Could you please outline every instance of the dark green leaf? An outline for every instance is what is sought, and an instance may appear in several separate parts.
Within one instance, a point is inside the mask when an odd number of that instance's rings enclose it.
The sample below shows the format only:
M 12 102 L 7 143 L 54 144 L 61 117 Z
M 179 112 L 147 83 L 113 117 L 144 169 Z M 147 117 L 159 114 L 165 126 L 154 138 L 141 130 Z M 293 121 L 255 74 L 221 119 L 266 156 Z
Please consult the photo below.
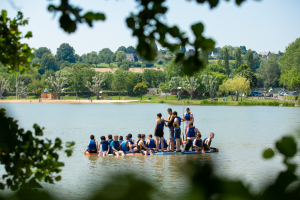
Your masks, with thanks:
M 276 147 L 279 151 L 281 153 L 287 157 L 293 157 L 297 152 L 297 145 L 294 139 L 295 138 L 289 137 L 283 137 L 281 141 L 279 141 L 276 143 Z
M 268 149 L 266 149 L 263 153 L 263 157 L 266 159 L 272 158 L 274 155 L 274 153 L 272 149 L 270 148 Z
M 29 38 L 28 39 L 32 37 L 32 32 L 30 31 L 28 31 L 25 36 L 25 38 Z

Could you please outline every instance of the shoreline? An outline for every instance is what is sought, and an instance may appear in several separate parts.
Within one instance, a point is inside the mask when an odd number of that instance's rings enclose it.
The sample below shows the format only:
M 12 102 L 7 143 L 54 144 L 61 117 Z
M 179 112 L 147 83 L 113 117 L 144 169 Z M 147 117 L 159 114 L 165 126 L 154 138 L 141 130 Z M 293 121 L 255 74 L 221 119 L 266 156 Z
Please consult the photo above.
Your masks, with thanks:
M 39 102 L 39 100 L 0 100 L 0 103 L 90 103 L 109 103 L 128 103 L 136 101 L 139 101 L 137 100 L 103 100 L 93 100 L 92 102 L 89 100 L 42 100 Z
M 70 103 L 74 103 L 79 104 L 77 103 L 91 104 L 96 103 L 94 104 L 105 103 L 152 103 L 165 104 L 182 105 L 184 101 L 184 105 L 190 105 L 211 106 L 219 106 L 217 105 L 224 106 L 272 106 L 295 107 L 299 107 L 296 102 L 282 101 L 261 102 L 261 101 L 246 102 L 234 101 L 212 101 L 214 102 L 208 101 L 188 101 L 190 100 L 183 101 L 163 100 L 157 101 L 159 100 L 104 100 L 93 100 L 92 102 L 88 100 L 54 100 L 46 99 L 39 102 L 38 98 L 33 100 L 0 100 L 0 104 L 3 103 L 63 103 L 61 104 Z

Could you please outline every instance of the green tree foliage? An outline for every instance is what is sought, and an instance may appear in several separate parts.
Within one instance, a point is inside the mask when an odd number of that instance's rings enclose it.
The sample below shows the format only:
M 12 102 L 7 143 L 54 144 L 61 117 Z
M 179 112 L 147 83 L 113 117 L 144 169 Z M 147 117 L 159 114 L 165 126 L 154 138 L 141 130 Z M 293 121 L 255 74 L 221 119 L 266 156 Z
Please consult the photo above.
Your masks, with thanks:
M 126 48 L 126 53 L 132 53 L 136 54 L 137 53 L 135 48 L 132 46 L 130 46 Z
M 148 92 L 148 86 L 147 88 L 148 83 L 144 82 L 139 82 L 141 83 L 137 83 L 133 90 L 134 92 L 135 93 L 140 94 L 141 98 L 142 101 L 142 95 L 147 92 Z
M 56 61 L 54 57 L 53 58 L 52 54 L 44 53 L 41 59 L 41 67 L 38 71 L 41 75 L 45 73 L 45 70 L 50 70 L 57 71 L 59 69 L 56 63 Z
M 165 82 L 166 78 L 164 77 L 166 77 L 164 72 L 159 70 L 145 69 L 142 74 L 142 81 L 145 82 L 149 83 L 150 87 L 155 88 L 157 88 L 160 84 L 161 82 Z
M 117 53 L 118 51 L 122 51 L 126 53 L 126 47 L 125 46 L 121 46 L 117 49 Z
M 240 46 L 241 52 L 241 54 L 245 55 L 249 50 L 247 52 L 246 46 Z
M 262 61 L 260 56 L 259 55 L 255 55 L 253 59 L 254 70 L 256 71 L 260 66 L 261 62 Z
M 238 69 L 242 63 L 241 56 L 241 49 L 239 48 L 237 48 L 235 54 L 235 68 Z
M 116 56 L 116 61 L 121 62 L 125 59 L 126 59 L 126 53 L 123 51 L 117 51 Z
M 206 88 L 206 89 L 209 93 L 211 99 L 213 96 L 215 91 L 217 90 L 218 86 L 218 81 L 217 77 L 213 77 L 212 75 L 207 74 L 202 74 L 204 75 L 201 75 L 202 79 L 202 83 Z
M 169 82 L 166 81 L 165 83 L 160 83 L 159 88 L 160 91 L 164 93 L 166 93 L 166 100 L 167 98 L 167 93 L 170 92 L 171 92 L 171 91 L 170 87 Z
M 280 80 L 281 84 L 282 84 L 291 88 L 300 88 L 300 86 L 294 83 L 297 83 L 298 76 L 300 72 L 300 67 L 299 63 L 300 57 L 300 38 L 297 38 L 297 39 L 286 47 L 285 52 L 280 61 L 281 71 L 281 76 Z
M 1 165 L 3 165 L 6 172 L 2 177 L 3 182 L 0 182 L 0 189 L 8 188 L 15 191 L 21 188 L 43 188 L 37 181 L 44 181 L 50 183 L 61 180 L 61 176 L 59 174 L 64 164 L 58 160 L 59 157 L 57 152 L 62 149 L 62 141 L 57 137 L 53 143 L 50 139 L 45 140 L 38 138 L 43 136 L 43 128 L 40 128 L 37 124 L 33 124 L 34 134 L 30 131 L 24 131 L 23 129 L 19 129 L 17 122 L 13 118 L 7 117 L 4 109 L 0 109 L 0 127 L 1 131 L 0 138 L 0 159 Z M 69 157 L 72 153 L 71 147 L 75 144 L 72 142 L 67 144 L 67 148 L 65 151 Z
M 199 84 L 197 81 L 198 81 L 198 79 L 194 77 L 185 77 L 184 79 L 183 77 L 183 81 L 182 84 L 184 89 L 190 93 L 190 99 L 193 100 L 193 94 L 200 85 Z
M 57 51 L 55 57 L 57 61 L 67 61 L 71 63 L 75 63 L 75 51 L 73 47 L 72 47 L 67 43 L 63 43 L 63 45 L 62 43 L 58 49 L 57 47 Z
M 257 78 L 253 71 L 245 64 L 242 64 L 236 71 L 236 76 L 239 76 L 247 78 L 247 81 L 248 79 L 250 83 L 250 87 L 253 88 L 256 86 L 257 82 Z
M 136 73 L 132 72 L 128 72 L 128 73 L 126 77 L 126 89 L 128 93 L 132 94 L 134 88 L 139 81 L 137 76 Z
M 262 61 L 260 66 L 258 70 L 258 72 L 263 81 L 264 86 L 267 87 L 274 87 L 278 86 L 278 81 L 280 77 L 280 67 L 275 56 L 270 55 L 268 59 L 266 61 Z
M 107 54 L 111 56 L 113 53 L 109 48 L 103 48 L 100 52 L 99 50 L 99 54 L 107 55 Z
M 63 73 L 57 72 L 56 72 L 54 78 L 50 73 L 50 75 L 47 80 L 50 84 L 51 83 L 53 89 L 56 93 L 59 100 L 60 98 L 62 88 L 63 90 L 64 85 L 68 84 L 67 83 L 67 79 Z
M 92 92 L 97 95 L 97 100 L 99 100 L 99 98 L 101 87 L 104 83 L 103 83 L 105 79 L 106 78 L 104 74 L 99 73 L 97 74 L 93 77 L 92 78 L 92 84 L 91 82 L 87 82 L 87 86 L 91 92 Z
M 224 68 L 225 66 L 227 76 L 231 75 L 230 74 L 229 61 L 229 57 L 228 50 L 225 46 L 224 51 L 223 57 L 224 59 Z
M 231 94 L 236 94 L 236 101 L 238 101 L 239 95 L 240 93 L 247 92 L 250 90 L 250 81 L 246 78 L 239 76 L 229 79 L 221 85 L 220 86 L 220 91 L 229 92 L 231 92 Z M 242 103 L 242 99 L 241 97 L 241 101 Z
M 37 58 L 41 59 L 43 55 L 43 54 L 48 53 L 48 54 L 52 54 L 51 50 L 46 47 L 41 47 L 35 50 L 34 51 L 34 57 Z
M 174 59 L 170 62 L 169 63 L 167 67 L 166 74 L 167 81 L 168 80 L 172 79 L 171 78 L 171 77 L 175 77 L 179 76 L 181 77 L 183 76 L 182 65 L 180 64 L 176 64 L 175 60 Z
M 113 89 L 119 93 L 119 101 L 120 99 L 120 94 L 123 89 L 125 89 L 125 84 L 124 84 L 126 81 L 126 73 L 125 71 L 121 69 L 117 69 L 114 74 L 112 84 Z
M 0 76 L 0 97 L 2 97 L 2 95 L 7 89 L 8 91 L 8 79 L 7 81 L 4 77 Z
M 226 69 L 219 65 L 215 63 L 211 63 L 213 64 L 209 64 L 206 68 L 206 71 L 211 72 L 216 72 L 226 74 Z
M 255 72 L 254 63 L 253 56 L 253 52 L 250 48 L 247 52 L 247 56 L 246 54 L 247 58 L 247 66 L 253 71 L 251 72 Z
M 22 33 L 19 29 L 19 27 L 24 26 L 28 24 L 28 19 L 23 20 L 23 14 L 20 12 L 18 12 L 17 17 L 13 19 L 8 18 L 6 9 L 1 11 L 0 20 L 0 62 L 1 66 L 6 66 L 10 72 L 17 71 L 23 73 L 26 71 L 30 71 L 30 67 L 36 67 L 39 65 L 35 63 L 30 66 L 31 57 L 34 57 L 33 49 L 29 47 L 27 43 L 21 43 L 22 39 L 26 38 L 28 39 L 32 37 L 32 32 L 28 31 L 23 38 Z

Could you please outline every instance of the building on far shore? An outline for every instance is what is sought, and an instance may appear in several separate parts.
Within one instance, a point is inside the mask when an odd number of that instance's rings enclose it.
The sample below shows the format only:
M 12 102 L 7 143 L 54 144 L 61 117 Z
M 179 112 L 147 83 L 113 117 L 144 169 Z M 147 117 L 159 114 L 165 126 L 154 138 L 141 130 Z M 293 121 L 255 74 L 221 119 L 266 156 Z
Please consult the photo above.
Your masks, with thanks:
M 137 62 L 138 61 L 137 54 L 129 53 L 126 54 L 126 59 L 130 61 Z
M 264 60 L 268 59 L 271 52 L 269 51 L 267 52 L 262 52 L 258 53 L 262 56 L 262 60 Z
M 218 56 L 220 54 L 216 52 L 212 52 L 211 54 L 211 58 L 212 56 L 215 60 Z

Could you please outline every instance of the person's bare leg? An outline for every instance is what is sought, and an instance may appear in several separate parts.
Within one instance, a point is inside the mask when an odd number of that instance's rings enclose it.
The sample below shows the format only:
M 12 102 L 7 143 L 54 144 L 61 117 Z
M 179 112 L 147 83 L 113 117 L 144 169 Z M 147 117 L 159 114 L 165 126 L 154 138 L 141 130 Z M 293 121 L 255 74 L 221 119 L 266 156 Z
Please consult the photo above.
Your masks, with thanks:
M 196 153 L 200 153 L 199 148 L 196 148 Z
M 176 138 L 176 150 L 180 150 L 180 139 Z
M 119 151 L 121 156 L 124 156 L 125 155 L 123 151 Z
M 153 151 L 151 150 L 149 151 L 150 155 L 153 155 Z
M 118 151 L 117 153 L 116 151 L 115 154 L 118 158 L 119 154 Z
M 170 139 L 170 145 L 171 147 L 170 149 L 173 153 L 174 149 L 174 138 Z
M 161 144 L 161 148 L 163 152 L 164 146 L 163 137 L 160 138 Z
M 156 141 L 157 147 L 156 149 L 159 150 L 158 146 L 159 148 L 159 137 L 156 137 Z

